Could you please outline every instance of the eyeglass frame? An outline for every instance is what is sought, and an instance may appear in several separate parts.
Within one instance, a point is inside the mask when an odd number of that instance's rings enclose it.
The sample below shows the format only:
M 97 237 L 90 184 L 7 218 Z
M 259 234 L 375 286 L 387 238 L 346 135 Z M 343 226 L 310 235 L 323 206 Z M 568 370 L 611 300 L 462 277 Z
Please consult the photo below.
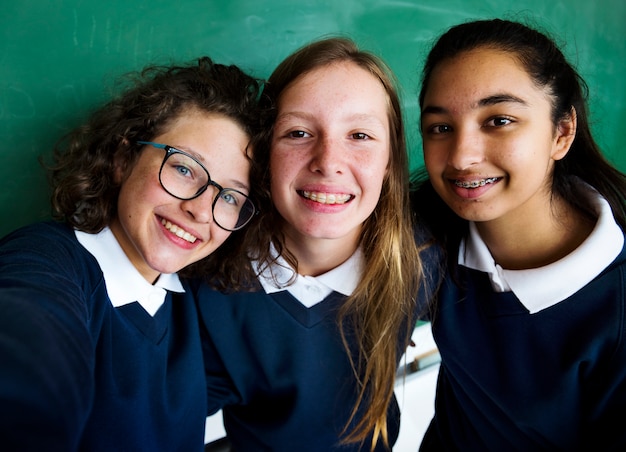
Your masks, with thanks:
M 209 186 L 213 186 L 217 188 L 218 192 L 213 200 L 211 213 L 214 221 L 217 226 L 226 231 L 233 232 L 241 229 L 247 225 L 259 212 L 256 206 L 249 196 L 242 192 L 233 188 L 223 187 L 212 179 L 209 172 L 205 166 L 196 158 L 190 154 L 175 147 L 169 145 L 148 141 L 137 141 L 137 144 L 144 145 L 148 145 L 167 151 L 160 166 L 159 173 L 159 182 L 164 191 L 175 198 L 181 200 L 192 200 L 202 195 L 207 190 Z M 162 170 L 168 158 L 172 155 L 177 153 L 184 155 L 190 158 L 200 166 L 205 172 L 207 176 L 207 182 L 196 194 L 191 197 L 181 197 L 174 194 L 166 188 L 161 179 Z M 249 202 L 253 210 L 250 218 L 237 228 L 232 229 L 226 228 L 219 223 L 215 218 L 214 212 L 215 206 L 220 197 L 220 195 L 228 191 L 233 191 L 238 193 L 245 197 Z

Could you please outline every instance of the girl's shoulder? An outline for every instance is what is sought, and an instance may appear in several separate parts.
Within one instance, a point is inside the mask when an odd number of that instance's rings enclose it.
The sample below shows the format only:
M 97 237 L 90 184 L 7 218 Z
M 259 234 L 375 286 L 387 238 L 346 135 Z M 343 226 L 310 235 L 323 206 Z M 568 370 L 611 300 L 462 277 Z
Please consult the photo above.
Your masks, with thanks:
M 97 285 L 103 277 L 101 270 L 94 257 L 78 242 L 73 228 L 67 224 L 51 221 L 46 221 L 32 224 L 18 229 L 0 239 L 0 273 L 9 273 L 17 277 L 22 273 L 41 274 L 51 279 L 59 276 L 87 284 Z
M 70 238 L 74 235 L 73 230 L 68 224 L 52 221 L 43 221 L 30 224 L 19 228 L 5 235 L 4 237 L 0 238 L 0 244 L 4 245 L 9 242 L 24 238 L 29 238 L 35 241 L 51 239 L 59 239 L 64 240 Z
M 607 268 L 605 271 L 610 271 L 614 270 L 618 268 L 622 269 L 626 269 L 626 236 L 624 242 L 624 243 L 620 252 L 615 259 Z M 624 271 L 624 277 L 626 280 L 626 271 Z
M 18 229 L 8 234 L 0 240 L 0 250 L 2 250 L 2 254 L 10 252 L 16 253 L 18 256 L 28 253 L 35 253 L 43 258 L 44 256 L 52 260 L 65 259 L 67 264 L 67 259 L 75 260 L 84 258 L 91 255 L 80 244 L 77 239 L 73 228 L 65 223 L 50 221 L 35 223 Z

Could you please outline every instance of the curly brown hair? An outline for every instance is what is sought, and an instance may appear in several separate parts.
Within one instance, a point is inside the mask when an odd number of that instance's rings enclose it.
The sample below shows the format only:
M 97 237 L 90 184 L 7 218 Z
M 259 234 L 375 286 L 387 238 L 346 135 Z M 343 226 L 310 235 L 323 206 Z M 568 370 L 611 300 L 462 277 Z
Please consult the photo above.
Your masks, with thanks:
M 138 72 L 127 74 L 126 79 L 130 84 L 123 92 L 92 113 L 86 122 L 59 141 L 54 149 L 53 162 L 50 166 L 50 180 L 52 187 L 52 215 L 55 219 L 66 222 L 78 230 L 95 234 L 110 224 L 117 212 L 117 203 L 120 187 L 115 178 L 116 168 L 122 167 L 126 171 L 133 167 L 142 148 L 137 140 L 149 140 L 165 132 L 173 121 L 191 109 L 203 112 L 220 114 L 234 121 L 252 137 L 257 133 L 259 125 L 258 102 L 262 85 L 260 81 L 246 74 L 239 67 L 214 63 L 209 57 L 204 56 L 186 65 L 150 66 Z M 229 243 L 227 252 L 220 252 L 209 260 L 202 260 L 185 269 L 184 274 L 210 276 L 216 280 L 237 281 L 237 272 L 248 259 Z M 226 242 L 235 243 L 241 242 L 230 237 Z M 251 159 L 250 146 L 246 155 Z

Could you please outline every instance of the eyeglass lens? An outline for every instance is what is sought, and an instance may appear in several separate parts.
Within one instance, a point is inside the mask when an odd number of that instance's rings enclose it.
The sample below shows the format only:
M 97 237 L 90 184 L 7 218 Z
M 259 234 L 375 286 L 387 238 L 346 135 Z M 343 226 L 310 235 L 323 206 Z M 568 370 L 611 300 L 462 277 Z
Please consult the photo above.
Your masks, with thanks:
M 212 183 L 206 169 L 191 157 L 180 152 L 170 152 L 163 163 L 160 174 L 161 183 L 168 192 L 178 198 L 185 199 L 193 199 L 205 190 L 208 185 Z M 246 225 L 254 215 L 255 208 L 251 200 L 244 194 L 235 189 L 225 188 L 218 193 L 213 203 L 213 219 L 221 227 L 228 230 L 236 230 Z

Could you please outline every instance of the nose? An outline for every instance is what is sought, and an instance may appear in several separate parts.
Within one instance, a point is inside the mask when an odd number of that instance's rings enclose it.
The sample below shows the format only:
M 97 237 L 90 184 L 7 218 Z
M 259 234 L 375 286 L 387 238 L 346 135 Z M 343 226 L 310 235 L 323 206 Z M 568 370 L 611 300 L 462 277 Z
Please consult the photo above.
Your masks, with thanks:
M 213 216 L 212 207 L 213 201 L 218 191 L 216 187 L 209 185 L 205 191 L 199 196 L 189 200 L 185 200 L 181 202 L 181 208 L 189 215 L 195 219 L 198 223 L 209 223 L 213 221 Z
M 322 136 L 316 143 L 313 149 L 313 157 L 311 160 L 310 167 L 311 171 L 329 175 L 343 172 L 343 166 L 346 153 L 341 144 L 341 140 L 334 139 L 328 136 Z
M 457 129 L 453 140 L 451 142 L 448 154 L 448 165 L 457 170 L 465 170 L 476 164 L 481 162 L 484 158 L 484 143 L 478 131 L 462 129 Z

